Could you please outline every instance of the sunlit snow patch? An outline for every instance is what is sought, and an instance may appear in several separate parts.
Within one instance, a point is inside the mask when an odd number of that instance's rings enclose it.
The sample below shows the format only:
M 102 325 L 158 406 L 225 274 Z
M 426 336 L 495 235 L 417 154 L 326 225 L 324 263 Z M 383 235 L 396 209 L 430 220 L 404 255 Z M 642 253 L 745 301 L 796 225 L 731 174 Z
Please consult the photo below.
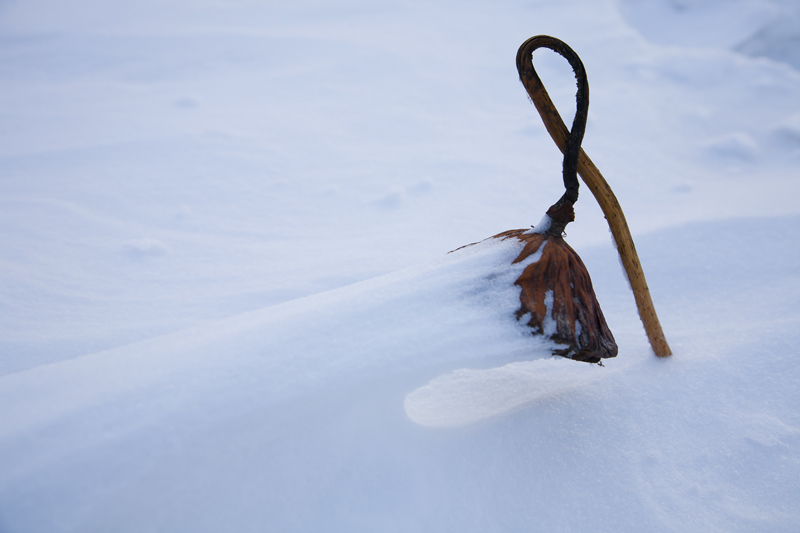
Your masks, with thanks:
M 558 356 L 545 359 L 511 363 L 501 367 L 486 369 L 460 369 L 438 377 L 407 395 L 405 399 L 405 411 L 408 417 L 417 424 L 432 427 L 453 427 L 472 423 L 501 414 L 520 406 L 585 385 L 611 372 L 609 368 L 572 361 Z

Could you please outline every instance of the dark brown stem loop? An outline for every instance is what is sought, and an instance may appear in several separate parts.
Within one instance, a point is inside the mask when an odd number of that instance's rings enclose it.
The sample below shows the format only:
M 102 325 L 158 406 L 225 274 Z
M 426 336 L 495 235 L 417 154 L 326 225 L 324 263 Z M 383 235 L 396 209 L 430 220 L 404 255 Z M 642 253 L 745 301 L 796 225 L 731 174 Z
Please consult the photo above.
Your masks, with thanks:
M 566 191 L 554 208 L 560 204 L 568 203 L 573 204 L 577 201 L 579 185 L 577 177 L 577 165 L 587 120 L 589 101 L 589 88 L 584 66 L 578 55 L 565 42 L 553 37 L 542 35 L 531 38 L 524 42 L 519 49 L 516 60 L 520 79 L 527 87 L 529 83 L 547 96 L 546 90 L 532 64 L 532 53 L 539 48 L 547 48 L 559 54 L 569 62 L 575 75 L 577 83 L 576 104 L 576 111 L 565 149 L 562 170 L 564 183 Z

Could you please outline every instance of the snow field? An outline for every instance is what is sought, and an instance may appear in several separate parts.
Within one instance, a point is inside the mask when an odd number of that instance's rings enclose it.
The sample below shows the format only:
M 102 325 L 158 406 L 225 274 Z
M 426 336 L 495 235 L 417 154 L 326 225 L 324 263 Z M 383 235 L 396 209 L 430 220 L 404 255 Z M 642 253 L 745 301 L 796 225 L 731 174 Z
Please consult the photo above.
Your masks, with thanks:
M 283 7 L 255 1 L 79 2 L 26 1 L 0 4 L 0 418 L 0 531 L 796 531 L 800 522 L 800 371 L 798 367 L 800 95 L 796 2 L 760 0 L 386 3 L 300 1 Z M 674 357 L 660 361 L 651 354 L 600 212 L 584 187 L 567 239 L 585 262 L 621 353 L 603 368 L 555 358 L 512 319 L 517 303 L 513 242 L 487 242 L 447 255 L 459 246 L 536 222 L 561 192 L 560 159 L 517 79 L 513 59 L 520 42 L 539 32 L 559 36 L 577 50 L 587 67 L 592 99 L 584 148 L 609 180 L 625 211 Z M 562 60 L 537 52 L 535 63 L 564 118 L 570 113 L 574 83 Z

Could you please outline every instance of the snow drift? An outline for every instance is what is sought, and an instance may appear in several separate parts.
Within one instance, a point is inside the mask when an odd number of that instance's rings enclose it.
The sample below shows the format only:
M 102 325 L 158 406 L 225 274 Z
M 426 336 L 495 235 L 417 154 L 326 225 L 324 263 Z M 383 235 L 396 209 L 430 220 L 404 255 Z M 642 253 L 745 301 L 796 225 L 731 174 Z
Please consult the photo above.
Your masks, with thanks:
M 800 254 L 800 74 L 796 69 L 796 2 L 776 0 L 493 2 L 270 2 L 29 0 L 0 3 L 0 456 L 0 532 L 121 531 L 797 531 L 800 527 Z M 603 367 L 549 357 L 549 349 L 511 318 L 518 305 L 511 243 L 486 244 L 448 256 L 447 251 L 510 228 L 534 224 L 561 191 L 560 157 L 525 96 L 512 61 L 520 42 L 542 32 L 563 38 L 582 56 L 591 82 L 592 104 L 584 146 L 612 185 L 625 211 L 674 357 L 658 361 L 650 351 L 600 212 L 584 194 L 567 238 L 585 263 L 620 353 Z M 565 118 L 575 95 L 572 73 L 544 55 L 535 64 Z

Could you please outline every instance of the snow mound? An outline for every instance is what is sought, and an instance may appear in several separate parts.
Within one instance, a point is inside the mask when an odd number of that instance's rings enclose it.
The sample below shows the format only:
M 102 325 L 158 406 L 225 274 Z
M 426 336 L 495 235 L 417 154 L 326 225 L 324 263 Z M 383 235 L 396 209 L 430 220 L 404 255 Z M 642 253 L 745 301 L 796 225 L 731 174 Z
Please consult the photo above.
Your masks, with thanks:
M 512 318 L 519 305 L 519 288 L 513 283 L 529 262 L 512 263 L 521 250 L 520 241 L 491 239 L 457 250 L 438 261 L 346 287 L 125 347 L 2 377 L 0 441 L 15 442 L 27 435 L 45 432 L 60 419 L 72 418 L 76 433 L 63 438 L 80 440 L 88 447 L 104 445 L 108 433 L 142 432 L 172 417 L 183 418 L 187 411 L 200 418 L 192 424 L 203 424 L 249 406 L 278 403 L 314 390 L 392 373 L 462 361 L 500 361 L 550 357 L 551 342 L 532 336 L 530 331 Z M 35 446 L 45 453 L 57 442 L 42 440 Z M 14 471 L 18 475 L 25 471 L 24 460 Z M 127 411 L 124 417 L 110 415 L 117 410 Z M 25 453 L 33 465 L 36 454 Z
M 411 420 L 423 426 L 436 427 L 453 427 L 469 424 L 504 413 L 518 407 L 579 388 L 614 371 L 589 364 L 578 365 L 565 358 L 555 356 L 550 359 L 511 363 L 500 367 L 488 369 L 459 369 L 438 377 L 407 395 L 404 404 L 406 413 Z

